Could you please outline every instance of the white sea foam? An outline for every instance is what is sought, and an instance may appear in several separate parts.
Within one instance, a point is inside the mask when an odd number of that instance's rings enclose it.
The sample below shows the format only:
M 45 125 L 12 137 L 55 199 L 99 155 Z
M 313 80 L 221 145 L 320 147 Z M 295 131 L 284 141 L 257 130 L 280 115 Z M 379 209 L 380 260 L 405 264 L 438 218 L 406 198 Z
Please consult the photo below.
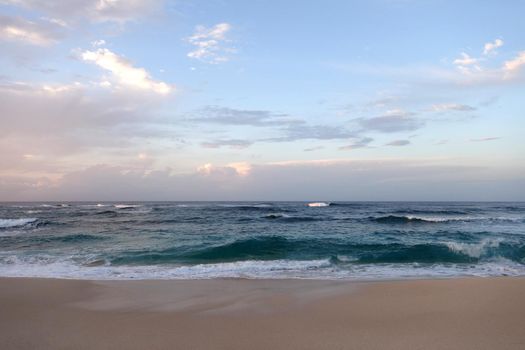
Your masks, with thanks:
M 28 277 L 61 278 L 96 280 L 164 279 L 206 279 L 229 278 L 272 279 L 306 279 L 329 280 L 379 280 L 433 278 L 449 278 L 467 276 L 476 276 L 483 277 L 507 275 L 512 276 L 525 276 L 525 266 L 505 259 L 499 259 L 478 264 L 361 264 L 349 265 L 343 268 L 331 264 L 329 259 L 299 261 L 287 260 L 255 261 L 244 261 L 186 266 L 153 265 L 143 266 L 113 266 L 105 264 L 98 266 L 87 266 L 79 263 L 75 258 L 60 258 L 47 255 L 22 257 L 13 255 L 0 257 L 0 276 L 7 277 Z
M 313 202 L 311 203 L 307 203 L 308 207 L 326 207 L 330 206 L 330 203 L 326 202 Z
M 125 204 L 115 204 L 114 207 L 118 209 L 129 209 L 134 208 L 141 207 L 141 205 Z
M 20 218 L 16 219 L 0 219 L 0 228 L 8 228 L 24 226 L 37 220 L 39 220 L 36 218 Z
M 497 248 L 504 239 L 489 239 L 487 238 L 478 243 L 471 243 L 449 242 L 445 242 L 446 245 L 451 251 L 464 254 L 474 258 L 480 258 L 487 249 L 488 248 Z

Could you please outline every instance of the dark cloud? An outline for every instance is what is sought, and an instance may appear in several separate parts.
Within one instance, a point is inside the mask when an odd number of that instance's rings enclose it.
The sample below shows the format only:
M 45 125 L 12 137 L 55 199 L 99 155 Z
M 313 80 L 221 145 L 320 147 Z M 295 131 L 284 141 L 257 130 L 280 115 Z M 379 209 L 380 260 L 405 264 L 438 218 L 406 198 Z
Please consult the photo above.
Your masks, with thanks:
M 363 129 L 388 133 L 404 131 L 412 131 L 420 128 L 424 126 L 424 122 L 414 117 L 414 114 L 401 111 L 392 111 L 385 115 L 371 118 L 361 118 L 357 120 L 359 124 Z
M 354 142 L 350 144 L 345 146 L 339 147 L 340 150 L 351 150 L 355 149 L 368 147 L 368 146 L 373 140 L 374 139 L 369 137 L 365 137 L 361 139 Z
M 326 148 L 323 146 L 315 146 L 317 147 L 312 147 L 304 149 L 303 151 L 308 152 L 310 152 L 320 150 Z
M 385 145 L 388 146 L 405 146 L 410 144 L 411 142 L 408 140 L 396 140 L 389 142 Z
M 248 140 L 232 139 L 224 139 L 220 140 L 217 140 L 205 142 L 201 143 L 202 146 L 206 148 L 213 148 L 228 147 L 234 149 L 243 149 L 248 147 L 252 145 L 253 143 L 254 142 Z
M 315 125 L 296 124 L 294 125 L 290 125 L 283 129 L 284 136 L 264 140 L 266 141 L 285 142 L 310 139 L 325 140 L 349 139 L 350 138 L 355 137 L 356 133 L 339 126 Z
M 281 114 L 263 110 L 249 110 L 235 109 L 226 107 L 214 106 L 208 106 L 194 113 L 198 116 L 188 118 L 187 121 L 192 122 L 229 125 L 243 125 L 259 127 L 276 126 L 280 126 L 290 124 L 302 123 L 302 121 L 292 119 L 286 114 Z

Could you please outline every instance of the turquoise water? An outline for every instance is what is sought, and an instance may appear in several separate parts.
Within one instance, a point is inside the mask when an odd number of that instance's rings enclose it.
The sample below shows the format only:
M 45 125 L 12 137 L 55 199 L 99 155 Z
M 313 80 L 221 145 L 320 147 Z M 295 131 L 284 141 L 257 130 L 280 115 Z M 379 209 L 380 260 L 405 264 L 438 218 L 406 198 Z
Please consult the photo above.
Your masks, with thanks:
M 0 276 L 21 276 L 99 279 L 161 279 L 238 277 L 249 278 L 301 278 L 324 279 L 384 279 L 471 276 L 525 275 L 525 203 L 494 203 L 322 202 L 310 206 L 304 202 L 155 202 L 133 203 L 4 203 L 0 205 Z

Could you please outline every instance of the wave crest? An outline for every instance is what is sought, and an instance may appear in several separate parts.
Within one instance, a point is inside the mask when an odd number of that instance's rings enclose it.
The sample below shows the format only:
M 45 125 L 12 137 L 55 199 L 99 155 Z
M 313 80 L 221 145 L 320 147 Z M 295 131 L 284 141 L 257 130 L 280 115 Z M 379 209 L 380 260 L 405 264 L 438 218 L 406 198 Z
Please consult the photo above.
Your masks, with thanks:
M 20 218 L 16 219 L 0 219 L 0 229 L 5 228 L 9 228 L 25 226 L 29 224 L 35 223 L 38 219 L 39 218 Z

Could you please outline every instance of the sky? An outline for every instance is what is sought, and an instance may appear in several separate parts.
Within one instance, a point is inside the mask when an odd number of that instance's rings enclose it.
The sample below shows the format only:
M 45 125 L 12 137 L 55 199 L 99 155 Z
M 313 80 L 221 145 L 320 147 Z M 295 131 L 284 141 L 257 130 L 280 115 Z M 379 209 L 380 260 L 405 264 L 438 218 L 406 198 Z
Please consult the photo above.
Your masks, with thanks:
M 0 201 L 145 200 L 381 200 L 478 201 L 525 200 L 525 1 L 371 0 L 367 1 L 101 0 L 0 0 Z

